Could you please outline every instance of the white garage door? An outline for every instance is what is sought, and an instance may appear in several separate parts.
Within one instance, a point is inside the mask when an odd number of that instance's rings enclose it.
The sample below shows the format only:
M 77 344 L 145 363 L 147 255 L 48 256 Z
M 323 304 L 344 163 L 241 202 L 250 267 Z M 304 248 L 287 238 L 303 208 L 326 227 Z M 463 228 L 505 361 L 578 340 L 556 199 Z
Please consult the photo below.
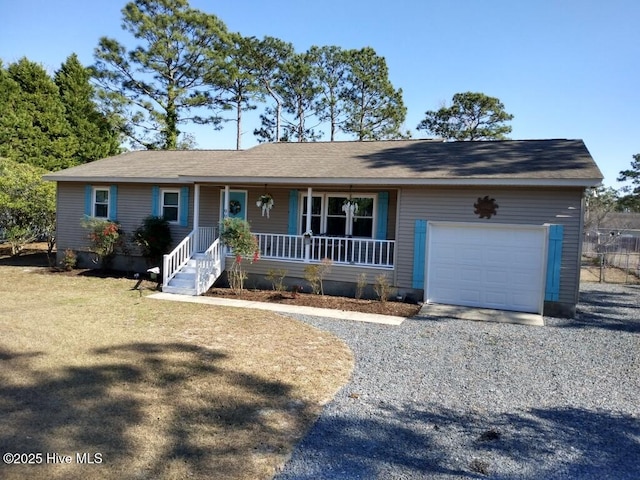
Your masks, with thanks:
M 438 222 L 430 222 L 428 230 L 427 255 L 427 285 L 425 299 L 428 303 L 437 303 L 537 313 L 542 313 L 546 264 L 546 228 L 541 226 L 499 225 L 484 225 Z

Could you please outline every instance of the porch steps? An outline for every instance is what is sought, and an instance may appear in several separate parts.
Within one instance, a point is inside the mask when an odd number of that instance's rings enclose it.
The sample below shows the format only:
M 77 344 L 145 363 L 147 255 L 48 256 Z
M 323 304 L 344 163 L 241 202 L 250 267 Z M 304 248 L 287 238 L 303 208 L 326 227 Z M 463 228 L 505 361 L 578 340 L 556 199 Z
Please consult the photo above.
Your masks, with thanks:
M 198 258 L 203 258 L 203 254 L 194 254 L 192 258 L 186 263 L 170 281 L 168 285 L 163 287 L 162 292 L 169 293 L 194 296 L 197 294 L 196 285 L 196 263 Z

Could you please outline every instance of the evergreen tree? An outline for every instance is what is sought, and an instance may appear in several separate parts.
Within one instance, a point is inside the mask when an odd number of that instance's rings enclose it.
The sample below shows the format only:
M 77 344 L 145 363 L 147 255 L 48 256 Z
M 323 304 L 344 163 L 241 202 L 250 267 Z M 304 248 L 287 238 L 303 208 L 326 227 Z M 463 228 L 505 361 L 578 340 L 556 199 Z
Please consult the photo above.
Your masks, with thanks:
M 76 164 L 76 154 L 78 150 L 78 142 L 65 116 L 65 108 L 60 98 L 58 87 L 41 65 L 23 58 L 17 62 L 9 65 L 6 71 L 2 69 L 0 80 L 0 110 L 3 114 L 0 118 L 0 156 L 4 156 L 13 160 L 41 167 L 47 170 L 59 170 Z
M 219 104 L 211 87 L 211 80 L 219 78 L 217 73 L 223 66 L 227 53 L 227 30 L 223 22 L 213 15 L 207 14 L 190 7 L 187 0 L 134 0 L 123 8 L 123 28 L 143 43 L 129 52 L 117 40 L 103 37 L 95 51 L 96 63 L 94 67 L 95 74 L 103 89 L 103 95 L 114 111 L 127 115 L 129 121 L 123 124 L 124 132 L 135 145 L 151 149 L 176 149 L 179 145 L 179 124 L 189 122 L 219 124 L 222 119 L 217 115 L 209 114 L 201 116 L 202 107 L 211 108 Z
M 259 142 L 268 141 L 278 141 L 282 138 L 281 123 L 282 105 L 283 101 L 277 87 L 283 66 L 295 53 L 292 45 L 276 38 L 267 36 L 257 43 L 254 60 L 260 85 L 273 101 L 275 105 L 267 107 L 261 117 L 262 127 L 253 131 Z
M 225 110 L 234 110 L 236 116 L 233 120 L 236 124 L 236 149 L 241 149 L 242 124 L 243 112 L 253 110 L 258 107 L 253 102 L 263 98 L 263 90 L 259 82 L 257 65 L 254 60 L 258 47 L 258 40 L 253 37 L 244 37 L 236 33 L 230 36 L 230 44 L 229 59 L 221 71 L 218 79 L 210 79 L 211 83 L 219 86 L 223 93 L 220 102 Z
M 314 46 L 309 50 L 308 55 L 314 70 L 313 76 L 318 88 L 318 99 L 315 106 L 316 114 L 321 122 L 329 122 L 330 141 L 334 141 L 337 130 L 344 120 L 344 106 L 341 98 L 344 94 L 348 69 L 345 51 L 336 46 L 326 46 L 320 47 Z
M 293 120 L 285 119 L 285 128 L 288 132 L 287 137 L 299 142 L 316 140 L 321 137 L 319 132 L 314 131 L 313 127 L 308 127 L 306 123 L 308 119 L 314 115 L 317 99 L 320 89 L 313 78 L 314 71 L 308 54 L 294 54 L 282 65 L 278 79 L 277 90 L 281 99 L 284 112 L 293 116 Z
M 506 125 L 505 122 L 512 120 L 514 116 L 505 112 L 504 106 L 498 99 L 481 93 L 467 92 L 454 94 L 451 107 L 444 107 L 436 111 L 427 111 L 424 118 L 417 127 L 418 130 L 424 130 L 434 135 L 450 140 L 466 141 L 481 140 L 498 140 L 507 139 L 506 135 L 512 131 L 511 126 Z
M 120 151 L 118 134 L 112 126 L 105 115 L 100 112 L 94 100 L 95 93 L 90 81 L 90 71 L 81 64 L 76 54 L 71 54 L 55 74 L 54 80 L 59 89 L 61 99 L 65 109 L 65 116 L 78 140 L 77 163 L 85 163 L 116 154 Z
M 624 181 L 631 181 L 631 186 L 623 188 L 625 195 L 620 198 L 619 201 L 620 208 L 626 211 L 640 212 L 640 154 L 635 154 L 631 163 L 631 168 L 621 171 L 617 180 L 621 182 Z
M 404 138 L 409 134 L 401 132 L 401 128 L 406 116 L 406 108 L 403 102 L 401 89 L 395 90 L 388 77 L 388 69 L 384 57 L 379 57 L 370 46 L 359 50 L 349 50 L 345 56 L 349 67 L 347 78 L 348 84 L 342 94 L 345 105 L 346 121 L 340 126 L 343 132 L 355 135 L 359 141 Z

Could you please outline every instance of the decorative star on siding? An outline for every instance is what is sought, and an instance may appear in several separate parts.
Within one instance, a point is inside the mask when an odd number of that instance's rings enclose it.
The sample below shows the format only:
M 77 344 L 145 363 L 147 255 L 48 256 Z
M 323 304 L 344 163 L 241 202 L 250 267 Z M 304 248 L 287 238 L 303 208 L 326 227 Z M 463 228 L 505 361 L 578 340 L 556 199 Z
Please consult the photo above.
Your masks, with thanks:
M 498 204 L 495 203 L 495 199 L 491 198 L 487 195 L 482 198 L 480 197 L 478 198 L 476 203 L 474 203 L 475 210 L 474 211 L 475 214 L 479 215 L 479 218 L 485 218 L 490 219 L 492 216 L 497 214 Z

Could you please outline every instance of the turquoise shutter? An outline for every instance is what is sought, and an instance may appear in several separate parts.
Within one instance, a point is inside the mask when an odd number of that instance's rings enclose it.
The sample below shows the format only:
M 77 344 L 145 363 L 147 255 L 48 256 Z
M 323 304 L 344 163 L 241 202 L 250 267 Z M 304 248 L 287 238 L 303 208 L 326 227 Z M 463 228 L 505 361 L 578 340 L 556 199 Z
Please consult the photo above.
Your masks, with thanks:
M 299 198 L 297 190 L 290 190 L 289 197 L 289 205 L 288 228 L 288 235 L 297 235 L 298 208 L 298 198 Z
M 559 301 L 560 277 L 562 256 L 563 236 L 563 225 L 549 225 L 548 246 L 547 269 L 545 292 L 545 301 Z
M 118 190 L 117 185 L 111 185 L 109 189 L 109 196 L 108 215 L 108 219 L 112 221 L 117 221 L 117 194 Z
M 92 205 L 93 191 L 92 186 L 87 184 L 86 186 L 85 184 L 85 205 L 84 212 L 86 216 L 93 216 Z
M 413 274 L 412 288 L 420 289 L 424 289 L 425 285 L 424 277 L 425 267 L 426 243 L 426 235 L 428 222 L 425 220 L 416 220 L 414 230 L 414 251 Z
M 156 217 L 160 217 L 161 216 L 160 207 L 160 191 L 159 186 L 153 186 L 152 189 L 152 207 L 151 212 L 152 216 Z
M 179 220 L 180 226 L 184 227 L 188 226 L 189 210 L 189 187 L 182 187 L 180 193 L 179 201 L 180 203 L 180 218 Z
M 388 207 L 389 201 L 389 192 L 378 192 L 377 217 L 377 227 L 375 237 L 377 239 L 383 240 L 387 238 Z

